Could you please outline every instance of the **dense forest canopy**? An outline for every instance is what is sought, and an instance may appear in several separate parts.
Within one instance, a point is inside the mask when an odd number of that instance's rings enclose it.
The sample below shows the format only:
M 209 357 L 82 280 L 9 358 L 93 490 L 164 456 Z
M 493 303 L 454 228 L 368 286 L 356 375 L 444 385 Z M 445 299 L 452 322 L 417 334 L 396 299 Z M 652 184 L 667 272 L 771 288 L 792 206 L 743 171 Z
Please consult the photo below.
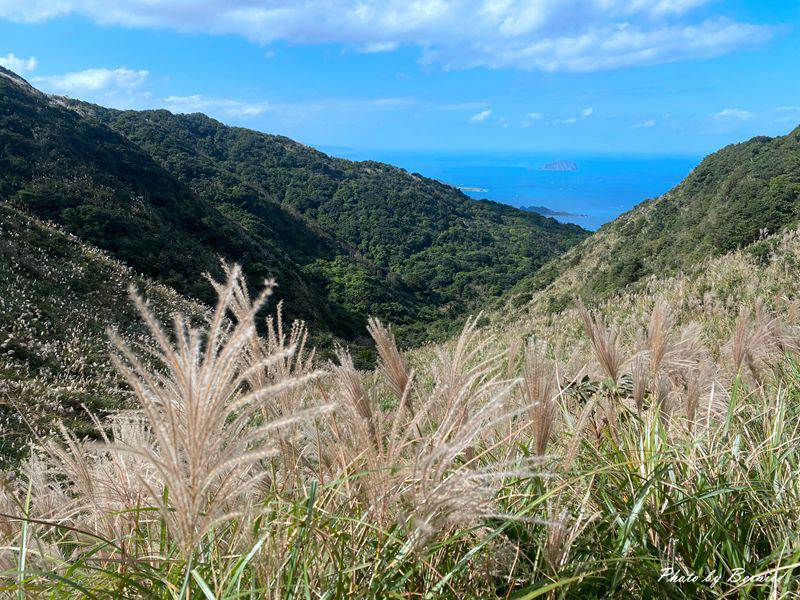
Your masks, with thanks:
M 452 329 L 453 324 L 487 298 L 496 296 L 587 235 L 582 228 L 492 202 L 472 200 L 453 187 L 380 163 L 338 160 L 288 139 L 224 125 L 203 115 L 174 115 L 166 111 L 122 112 L 40 93 L 8 70 L 0 78 L 0 167 L 0 199 L 39 218 L 56 222 L 82 239 L 108 251 L 133 268 L 195 299 L 212 302 L 201 273 L 219 273 L 219 256 L 243 264 L 250 281 L 278 280 L 277 299 L 286 300 L 288 316 L 306 319 L 315 329 L 317 342 L 328 347 L 334 338 L 349 344 L 370 345 L 363 333 L 367 316 L 374 315 L 396 324 L 401 343 L 417 343 Z

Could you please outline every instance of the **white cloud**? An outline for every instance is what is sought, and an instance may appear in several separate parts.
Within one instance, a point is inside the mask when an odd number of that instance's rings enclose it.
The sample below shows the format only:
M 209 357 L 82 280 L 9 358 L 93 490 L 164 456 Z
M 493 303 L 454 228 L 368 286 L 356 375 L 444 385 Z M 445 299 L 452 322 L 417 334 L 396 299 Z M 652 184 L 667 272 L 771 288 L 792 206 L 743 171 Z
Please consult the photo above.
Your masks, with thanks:
M 199 112 L 206 112 L 231 117 L 251 117 L 261 115 L 271 108 L 270 102 L 264 101 L 252 103 L 229 99 L 210 98 L 196 94 L 188 96 L 169 96 L 164 99 L 165 107 L 174 112 L 182 113 Z
M 541 121 L 544 117 L 544 113 L 538 112 L 532 112 L 526 114 L 522 120 L 521 127 L 526 128 L 530 127 L 534 121 Z
M 483 101 L 466 101 L 462 102 L 459 102 L 443 104 L 435 104 L 430 106 L 433 110 L 456 111 L 468 111 L 484 109 L 487 105 L 487 103 Z
M 577 118 L 573 117 L 569 117 L 571 118 L 565 118 L 557 119 L 553 121 L 554 124 L 565 125 L 569 125 L 574 124 L 577 122 Z
M 479 123 L 484 121 L 492 114 L 492 110 L 487 109 L 473 115 L 469 120 L 472 123 Z
M 736 108 L 727 108 L 711 116 L 717 120 L 748 120 L 754 117 L 755 113 L 749 111 Z
M 378 112 L 404 110 L 417 106 L 417 102 L 413 99 L 392 97 L 364 99 L 325 99 L 306 102 L 271 102 L 266 100 L 251 102 L 227 98 L 210 97 L 199 94 L 184 96 L 170 96 L 163 98 L 158 105 L 174 112 L 183 113 L 202 112 L 223 120 L 227 118 L 244 119 L 259 116 L 268 112 L 286 121 L 304 121 L 311 117 L 329 117 L 334 113 L 341 115 L 353 114 L 362 115 L 367 111 Z
M 295 43 L 338 43 L 366 52 L 387 52 L 406 44 L 422 48 L 422 61 L 453 69 L 479 67 L 553 71 L 592 71 L 716 56 L 743 47 L 761 44 L 775 33 L 773 27 L 738 22 L 718 16 L 702 20 L 691 13 L 712 0 L 414 0 L 296 0 L 292 2 L 269 0 L 207 0 L 197 3 L 180 0 L 99 2 L 92 0 L 0 0 L 0 16 L 16 21 L 34 22 L 71 14 L 83 16 L 103 25 L 167 27 L 183 31 L 238 35 L 255 42 L 264 44 L 279 40 Z M 709 7 L 700 13 L 706 16 L 713 10 Z
M 800 106 L 781 106 L 773 109 L 773 113 L 775 113 L 775 118 L 771 121 L 774 123 L 796 123 L 800 116 Z
M 592 107 L 588 107 L 583 109 L 582 108 L 581 115 L 583 118 L 587 118 L 591 116 L 593 114 L 594 110 Z
M 400 45 L 396 42 L 387 41 L 389 42 L 371 42 L 364 45 L 358 50 L 363 53 L 377 53 L 390 52 L 397 49 L 397 47 Z
M 59 75 L 36 77 L 31 80 L 46 91 L 63 94 L 82 94 L 102 91 L 107 93 L 117 91 L 130 91 L 142 85 L 148 78 L 149 72 L 145 70 L 133 70 L 123 67 L 112 70 L 104 68 L 96 68 Z
M 4 56 L 0 56 L 0 66 L 4 67 L 20 75 L 28 74 L 34 71 L 38 65 L 38 60 L 32 56 L 26 59 L 17 56 L 13 53 L 10 53 Z
M 632 126 L 635 128 L 650 128 L 654 126 L 655 126 L 656 122 L 654 119 L 649 119 L 642 122 Z

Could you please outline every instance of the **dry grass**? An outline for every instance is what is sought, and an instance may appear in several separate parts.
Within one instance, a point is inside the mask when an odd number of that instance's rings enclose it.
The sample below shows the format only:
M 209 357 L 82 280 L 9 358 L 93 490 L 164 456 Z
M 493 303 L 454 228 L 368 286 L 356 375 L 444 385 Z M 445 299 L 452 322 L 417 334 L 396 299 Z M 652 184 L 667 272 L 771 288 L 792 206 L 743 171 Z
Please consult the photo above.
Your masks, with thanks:
M 0 531 L 4 590 L 43 596 L 190 597 L 452 597 L 652 597 L 787 596 L 797 592 L 800 452 L 800 371 L 793 357 L 800 345 L 795 304 L 790 297 L 770 306 L 756 299 L 765 287 L 743 290 L 727 285 L 749 271 L 745 260 L 733 256 L 713 264 L 704 279 L 682 280 L 623 297 L 603 311 L 583 308 L 545 317 L 531 313 L 513 330 L 480 329 L 472 318 L 452 342 L 402 355 L 389 329 L 373 318 L 368 325 L 380 358 L 375 372 L 360 372 L 343 349 L 332 364 L 315 361 L 301 323 L 285 331 L 279 308 L 259 336 L 257 322 L 272 284 L 252 299 L 237 267 L 227 267 L 227 282 L 214 282 L 220 302 L 201 329 L 176 316 L 168 333 L 136 294 L 133 299 L 152 336 L 150 344 L 135 347 L 115 338 L 115 364 L 133 391 L 139 408 L 97 424 L 99 440 L 80 439 L 66 429 L 35 447 L 23 467 L 2 485 Z M 691 573 L 722 573 L 721 583 L 670 584 L 660 577 L 664 568 Z M 784 281 L 778 266 L 767 265 L 761 284 Z M 739 568 L 767 579 L 745 583 L 729 579 Z M 785 257 L 799 249 L 795 237 L 782 240 Z

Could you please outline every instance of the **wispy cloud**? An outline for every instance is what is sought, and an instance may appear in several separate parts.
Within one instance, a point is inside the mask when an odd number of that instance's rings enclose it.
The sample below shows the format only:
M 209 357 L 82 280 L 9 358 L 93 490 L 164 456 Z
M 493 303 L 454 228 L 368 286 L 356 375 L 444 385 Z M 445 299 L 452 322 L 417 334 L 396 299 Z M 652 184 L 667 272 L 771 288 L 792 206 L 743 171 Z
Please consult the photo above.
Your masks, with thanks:
M 523 118 L 521 123 L 521 127 L 526 128 L 532 126 L 533 122 L 542 120 L 545 116 L 544 113 L 538 112 L 531 112 L 526 114 Z
M 642 122 L 636 124 L 631 127 L 636 128 L 650 128 L 654 126 L 655 126 L 656 122 L 654 119 L 649 119 Z
M 17 57 L 14 53 L 10 53 L 0 57 L 0 66 L 4 67 L 20 75 L 25 75 L 35 71 L 38 65 L 38 60 L 32 56 L 26 59 L 21 57 Z
M 40 86 L 46 91 L 63 94 L 81 94 L 89 92 L 124 90 L 129 91 L 142 85 L 147 79 L 150 73 L 146 70 L 133 70 L 123 67 L 115 69 L 97 68 L 57 75 L 36 77 L 31 80 Z
M 201 95 L 192 95 L 188 96 L 171 96 L 164 98 L 165 107 L 174 112 L 184 113 L 191 112 L 210 112 L 232 117 L 251 117 L 263 114 L 270 108 L 270 103 L 266 101 L 251 103 L 229 99 L 208 98 Z
M 460 102 L 441 104 L 431 104 L 431 108 L 435 110 L 454 111 L 467 111 L 478 110 L 486 108 L 488 102 L 482 101 L 463 101 L 465 102 Z
M 773 116 L 772 123 L 796 123 L 800 118 L 800 106 L 780 106 L 773 109 Z
M 324 99 L 307 102 L 275 102 L 266 100 L 250 101 L 228 98 L 211 97 L 200 94 L 183 96 L 167 96 L 160 101 L 158 105 L 171 111 L 181 113 L 202 112 L 223 120 L 226 118 L 245 119 L 269 113 L 285 121 L 293 121 L 306 119 L 312 116 L 317 117 L 351 114 L 363 114 L 367 112 L 382 112 L 408 109 L 417 106 L 417 101 L 411 98 L 386 97 L 382 98 L 366 98 Z
M 749 120 L 756 116 L 753 112 L 736 108 L 727 108 L 712 115 L 712 118 L 719 120 Z
M 594 108 L 590 107 L 586 107 L 581 110 L 579 117 L 575 116 L 574 117 L 558 118 L 553 120 L 552 123 L 558 125 L 571 125 L 577 123 L 579 119 L 584 119 L 588 118 L 594 114 Z
M 470 117 L 469 121 L 472 123 L 477 123 L 484 122 L 492 114 L 492 110 L 487 109 L 480 112 Z
M 453 0 L 326 0 L 297 0 L 291 3 L 272 0 L 208 0 L 197 4 L 181 0 L 98 2 L 94 0 L 19 1 L 0 0 L 0 17 L 23 22 L 34 22 L 70 15 L 81 15 L 103 25 L 114 24 L 135 27 L 168 27 L 183 31 L 237 35 L 264 45 L 278 40 L 306 44 L 338 43 L 365 52 L 388 52 L 404 45 L 416 46 L 422 50 L 422 60 L 451 70 L 478 67 L 552 71 L 593 71 L 715 56 L 762 43 L 774 36 L 775 27 L 739 22 L 713 14 L 713 8 L 696 11 L 701 6 L 714 4 L 711 0 Z
M 397 49 L 399 45 L 397 42 L 389 41 L 379 41 L 368 43 L 360 47 L 359 51 L 363 53 L 375 53 L 390 52 Z

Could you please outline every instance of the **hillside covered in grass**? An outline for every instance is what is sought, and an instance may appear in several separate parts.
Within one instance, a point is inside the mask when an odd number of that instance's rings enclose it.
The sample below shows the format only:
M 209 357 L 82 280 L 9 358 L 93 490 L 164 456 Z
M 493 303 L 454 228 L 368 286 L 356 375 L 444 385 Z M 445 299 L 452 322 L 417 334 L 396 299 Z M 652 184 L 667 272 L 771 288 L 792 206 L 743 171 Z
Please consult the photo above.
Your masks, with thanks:
M 152 310 L 162 319 L 168 320 L 174 312 L 180 312 L 197 321 L 203 321 L 206 309 L 178 295 L 174 290 L 140 275 L 107 254 L 50 225 L 38 221 L 8 206 L 0 205 L 0 384 L 0 457 L 5 462 L 18 458 L 29 440 L 48 433 L 58 421 L 81 435 L 92 429 L 87 411 L 101 415 L 130 406 L 131 394 L 110 362 L 107 328 L 116 329 L 123 338 L 141 344 L 148 338 L 129 297 L 130 285 L 148 296 Z
M 742 143 L 728 146 L 708 156 L 678 186 L 660 197 L 646 201 L 604 226 L 596 233 L 515 286 L 510 296 L 514 304 L 523 304 L 535 297 L 540 304 L 543 297 L 535 292 L 548 288 L 546 309 L 556 309 L 566 306 L 577 295 L 590 302 L 606 298 L 652 275 L 658 276 L 692 268 L 707 257 L 720 255 L 752 244 L 772 234 L 795 228 L 800 221 L 800 127 L 786 135 L 774 138 L 758 137 Z M 767 246 L 757 243 L 751 250 L 766 256 Z
M 381 359 L 375 372 L 358 371 L 344 350 L 333 363 L 316 363 L 290 340 L 258 336 L 251 320 L 264 298 L 250 299 L 236 268 L 216 288 L 222 301 L 218 313 L 202 331 L 158 324 L 144 311 L 155 339 L 144 347 L 118 342 L 113 353 L 141 411 L 116 415 L 106 423 L 114 444 L 89 444 L 67 430 L 38 446 L 0 495 L 3 515 L 29 515 L 31 522 L 0 521 L 2 589 L 52 597 L 81 597 L 112 592 L 119 597 L 253 597 L 415 598 L 647 598 L 792 597 L 798 593 L 800 436 L 800 325 L 795 281 L 800 273 L 800 233 L 769 237 L 767 261 L 742 250 L 702 261 L 688 274 L 649 280 L 646 288 L 616 296 L 597 312 L 579 308 L 503 330 L 469 321 L 455 340 L 402 355 L 382 323 L 369 323 Z M 225 325 L 224 314 L 237 315 L 236 325 Z
M 384 165 L 334 160 L 288 140 L 227 127 L 200 115 L 117 112 L 42 95 L 2 72 L 10 93 L 0 98 L 2 157 L 0 220 L 0 448 L 0 592 L 23 598 L 422 598 L 531 600 L 535 598 L 791 598 L 800 595 L 800 230 L 797 226 L 798 130 L 782 138 L 758 138 L 711 155 L 673 192 L 641 205 L 534 272 L 544 257 L 522 233 L 552 222 L 487 203 L 468 202 L 449 188 Z M 492 310 L 466 321 L 452 338 L 402 352 L 394 332 L 412 333 L 403 315 L 417 317 L 425 327 L 485 304 Z M 360 367 L 360 345 L 316 354 L 309 341 L 335 336 L 372 342 L 378 357 L 374 370 Z M 190 273 L 223 256 L 247 259 L 253 251 L 265 261 L 253 267 L 214 262 L 212 280 Z M 365 315 L 393 301 L 403 329 Z M 259 277 L 272 265 L 293 280 L 276 288 Z M 276 299 L 293 315 L 308 315 L 308 323 L 283 323 Z M 136 261 L 148 256 L 155 261 L 142 275 Z M 504 259 L 500 250 L 524 249 L 522 257 Z M 139 287 L 143 299 L 131 302 L 126 288 Z M 311 304 L 293 310 L 292 293 Z

